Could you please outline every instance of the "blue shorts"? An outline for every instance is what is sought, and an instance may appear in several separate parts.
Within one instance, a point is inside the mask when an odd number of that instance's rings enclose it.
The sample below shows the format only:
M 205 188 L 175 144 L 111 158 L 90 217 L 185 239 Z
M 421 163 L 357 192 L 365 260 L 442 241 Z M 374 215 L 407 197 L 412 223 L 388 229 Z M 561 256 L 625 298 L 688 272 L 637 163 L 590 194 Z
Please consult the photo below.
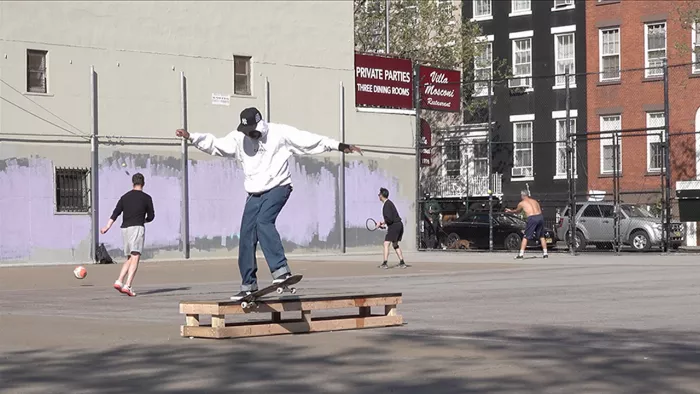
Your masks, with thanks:
M 544 229 L 544 219 L 542 214 L 537 214 L 539 215 L 534 215 L 527 218 L 525 233 L 525 238 L 533 240 L 543 237 Z

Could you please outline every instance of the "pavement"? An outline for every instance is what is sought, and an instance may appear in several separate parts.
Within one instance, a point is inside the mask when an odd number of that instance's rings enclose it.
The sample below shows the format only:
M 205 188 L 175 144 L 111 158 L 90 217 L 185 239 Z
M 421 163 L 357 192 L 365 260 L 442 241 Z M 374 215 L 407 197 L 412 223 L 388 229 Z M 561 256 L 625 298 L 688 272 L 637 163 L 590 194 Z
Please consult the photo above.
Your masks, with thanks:
M 181 338 L 178 331 L 185 318 L 178 312 L 178 301 L 224 299 L 237 290 L 239 278 L 234 260 L 143 262 L 135 286 L 138 297 L 125 297 L 110 287 L 121 265 L 89 265 L 87 278 L 79 281 L 72 276 L 72 266 L 0 267 L 0 393 L 230 393 L 234 392 L 343 393 L 700 393 L 700 266 L 697 255 L 647 253 L 566 255 L 553 253 L 546 261 L 533 251 L 530 258 L 515 262 L 508 253 L 406 253 L 410 269 L 377 270 L 378 255 L 312 256 L 289 258 L 294 272 L 305 275 L 298 287 L 299 294 L 327 294 L 353 292 L 403 292 L 403 302 L 398 308 L 406 323 L 400 327 L 239 339 L 214 340 Z M 268 271 L 260 267 L 261 284 L 270 280 Z

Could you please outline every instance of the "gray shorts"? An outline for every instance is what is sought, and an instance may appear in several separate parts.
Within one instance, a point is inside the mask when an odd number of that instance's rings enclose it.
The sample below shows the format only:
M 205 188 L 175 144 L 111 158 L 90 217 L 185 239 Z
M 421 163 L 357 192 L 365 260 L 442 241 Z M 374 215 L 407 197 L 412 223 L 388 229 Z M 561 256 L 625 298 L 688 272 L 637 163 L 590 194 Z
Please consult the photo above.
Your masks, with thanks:
M 141 254 L 143 250 L 145 235 L 145 226 L 130 226 L 132 227 L 121 228 L 124 245 L 124 252 L 126 256 L 130 256 L 133 253 L 137 253 Z

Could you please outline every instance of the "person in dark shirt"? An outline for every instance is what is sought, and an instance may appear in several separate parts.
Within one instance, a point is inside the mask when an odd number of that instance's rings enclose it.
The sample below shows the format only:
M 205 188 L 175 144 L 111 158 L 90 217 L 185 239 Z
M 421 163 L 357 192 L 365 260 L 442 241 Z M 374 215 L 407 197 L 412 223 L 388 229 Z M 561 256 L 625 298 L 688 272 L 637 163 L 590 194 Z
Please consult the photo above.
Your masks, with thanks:
M 137 270 L 145 239 L 145 224 L 153 221 L 155 216 L 152 198 L 142 190 L 146 182 L 142 173 L 137 173 L 132 176 L 133 189 L 122 196 L 119 200 L 106 226 L 100 230 L 102 234 L 107 233 L 119 216 L 123 214 L 121 229 L 124 246 L 124 252 L 127 258 L 119 276 L 114 285 L 114 289 L 130 296 L 137 296 L 131 287 Z M 122 283 L 127 276 L 126 283 Z
M 406 268 L 402 252 L 399 246 L 404 230 L 399 214 L 393 202 L 388 199 L 389 195 L 389 191 L 385 188 L 380 188 L 378 197 L 383 204 L 383 220 L 378 224 L 382 228 L 387 228 L 387 233 L 385 237 L 383 255 L 383 262 L 379 267 L 384 269 L 388 268 L 387 262 L 389 254 L 389 246 L 391 243 L 400 261 L 399 266 L 401 268 Z

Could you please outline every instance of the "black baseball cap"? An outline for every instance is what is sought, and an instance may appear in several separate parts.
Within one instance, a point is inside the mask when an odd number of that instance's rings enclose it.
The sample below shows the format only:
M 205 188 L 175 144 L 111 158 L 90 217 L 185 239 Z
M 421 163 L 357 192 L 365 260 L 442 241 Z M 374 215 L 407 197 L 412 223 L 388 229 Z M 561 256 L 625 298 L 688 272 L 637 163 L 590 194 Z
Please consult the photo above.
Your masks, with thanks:
M 247 134 L 248 133 L 256 129 L 257 124 L 262 120 L 262 116 L 259 110 L 255 107 L 251 107 L 243 110 L 240 115 L 240 123 L 237 130 Z

